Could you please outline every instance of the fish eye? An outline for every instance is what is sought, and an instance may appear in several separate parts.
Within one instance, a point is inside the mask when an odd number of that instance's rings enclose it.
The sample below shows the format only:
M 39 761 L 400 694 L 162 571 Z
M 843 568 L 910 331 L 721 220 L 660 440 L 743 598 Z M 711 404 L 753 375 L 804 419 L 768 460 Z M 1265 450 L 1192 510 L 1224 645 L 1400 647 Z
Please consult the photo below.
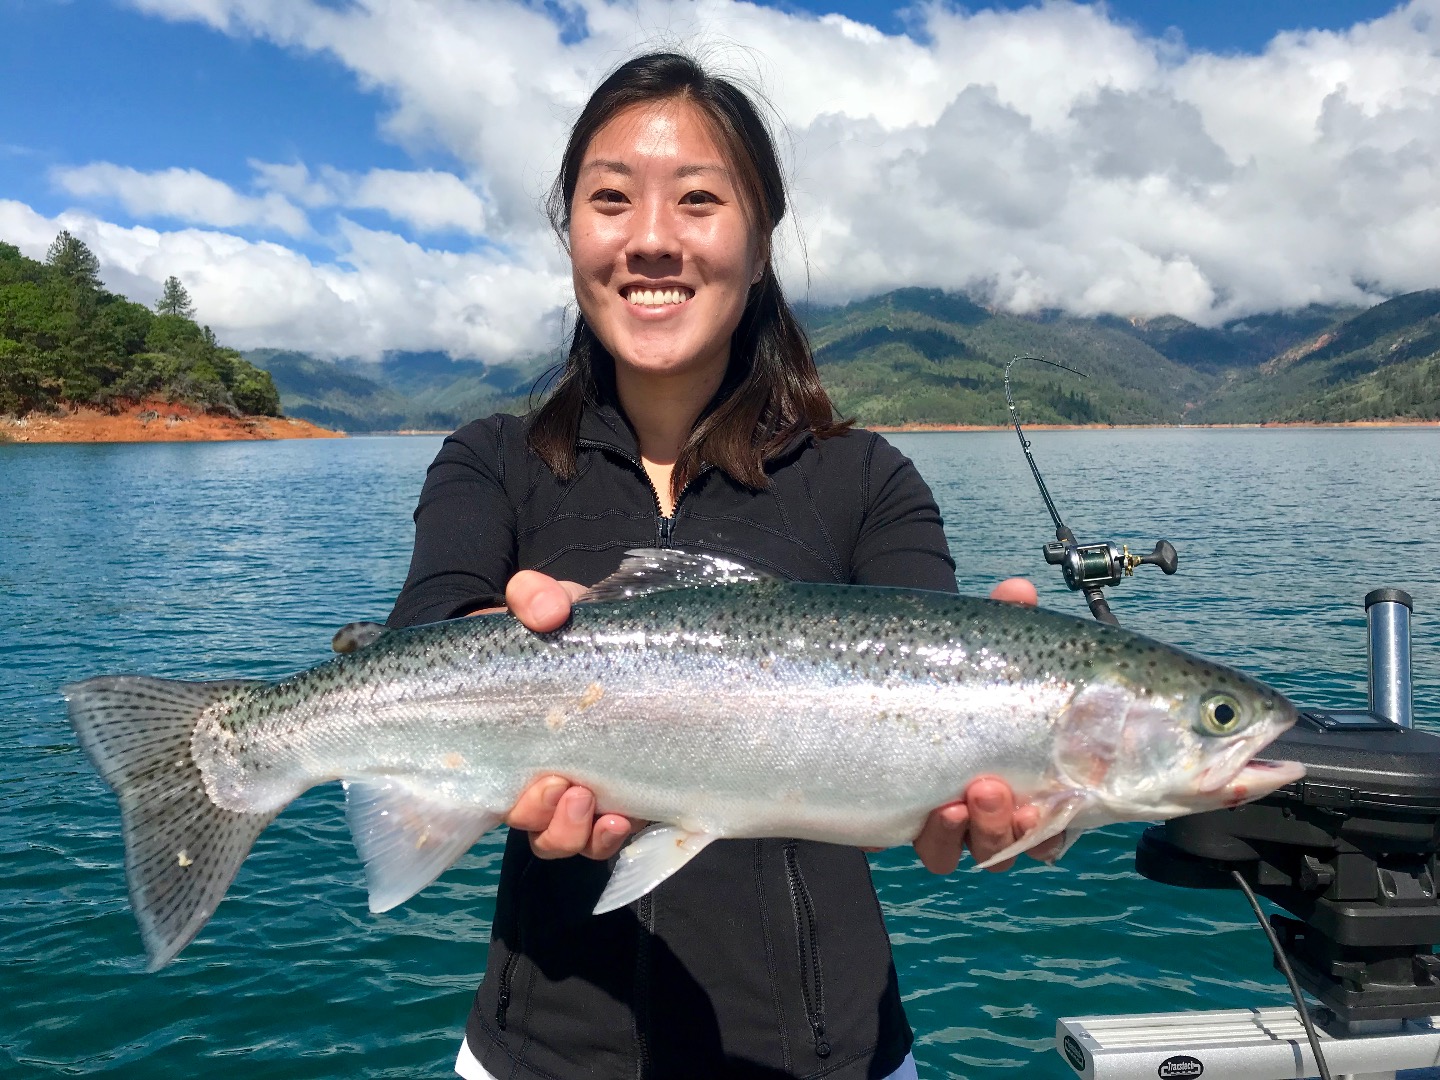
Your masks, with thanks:
M 1242 718 L 1240 704 L 1232 695 L 1218 691 L 1209 695 L 1201 701 L 1200 718 L 1201 724 L 1205 732 L 1216 735 L 1229 735 L 1239 728 Z

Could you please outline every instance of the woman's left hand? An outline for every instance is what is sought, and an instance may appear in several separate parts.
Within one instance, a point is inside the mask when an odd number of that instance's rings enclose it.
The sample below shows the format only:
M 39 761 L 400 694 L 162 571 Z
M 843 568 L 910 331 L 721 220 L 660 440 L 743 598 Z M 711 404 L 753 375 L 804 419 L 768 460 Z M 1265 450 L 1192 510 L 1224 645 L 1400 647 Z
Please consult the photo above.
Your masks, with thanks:
M 917 854 L 927 869 L 940 875 L 954 872 L 967 846 L 976 862 L 982 862 L 1011 844 L 1037 825 L 1038 809 L 1030 806 L 1016 807 L 1013 792 L 1004 781 L 996 777 L 980 777 L 970 783 L 962 800 L 939 808 L 931 813 L 914 844 Z M 990 594 L 992 599 L 1029 606 L 1038 604 L 1038 595 L 1033 584 L 1024 578 L 1011 578 L 998 584 Z M 1053 858 L 1064 844 L 1063 834 L 1046 841 L 1028 852 L 1035 859 Z M 1013 864 L 1014 858 L 988 868 L 992 871 L 1008 870 Z

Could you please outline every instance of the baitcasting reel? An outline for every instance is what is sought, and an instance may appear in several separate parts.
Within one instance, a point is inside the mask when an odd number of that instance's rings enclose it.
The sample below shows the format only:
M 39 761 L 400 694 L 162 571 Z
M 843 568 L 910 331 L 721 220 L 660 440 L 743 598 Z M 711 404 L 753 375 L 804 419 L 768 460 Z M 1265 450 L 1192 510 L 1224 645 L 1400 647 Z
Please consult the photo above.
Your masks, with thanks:
M 1104 588 L 1118 585 L 1123 577 L 1131 576 L 1138 565 L 1157 565 L 1166 576 L 1175 574 L 1178 564 L 1178 553 L 1170 542 L 1160 539 L 1148 555 L 1132 555 L 1127 545 L 1119 545 L 1112 541 L 1080 545 L 1074 534 L 1062 521 L 1045 485 L 1031 451 L 1031 445 L 1024 435 L 1010 388 L 1010 369 L 1019 360 L 1031 360 L 1047 364 L 1086 377 L 1083 373 L 1058 362 L 1027 355 L 1014 357 L 1006 366 L 1004 372 L 1004 388 L 1011 419 L 1031 470 L 1055 526 L 1056 541 L 1045 544 L 1043 553 L 1047 563 L 1060 566 L 1066 583 L 1071 590 L 1082 592 L 1094 618 L 1102 622 L 1118 626 L 1118 620 L 1111 612 L 1103 592 Z

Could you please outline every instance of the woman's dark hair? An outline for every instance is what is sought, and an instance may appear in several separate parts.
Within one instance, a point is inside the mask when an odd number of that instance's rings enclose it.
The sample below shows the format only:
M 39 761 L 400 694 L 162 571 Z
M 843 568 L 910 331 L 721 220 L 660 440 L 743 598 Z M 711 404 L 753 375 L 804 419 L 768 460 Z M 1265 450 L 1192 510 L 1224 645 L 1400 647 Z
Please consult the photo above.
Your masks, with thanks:
M 832 404 L 820 382 L 808 339 L 784 296 L 770 257 L 770 237 L 787 210 L 785 184 L 770 132 L 750 98 L 731 82 L 708 74 L 694 59 L 675 53 L 655 53 L 634 58 L 618 68 L 594 92 L 571 131 L 558 176 L 548 197 L 547 213 L 563 244 L 568 238 L 572 202 L 584 156 L 595 134 L 621 111 L 638 104 L 681 99 L 693 104 L 704 116 L 733 169 L 749 220 L 759 235 L 765 264 L 762 279 L 751 287 L 744 312 L 732 337 L 730 364 L 720 389 L 697 423 L 673 467 L 672 492 L 677 495 L 706 461 L 756 490 L 768 486 L 763 464 L 796 434 L 807 430 L 822 438 L 844 432 L 851 421 L 837 421 Z M 614 360 L 578 312 L 569 351 L 547 398 L 535 414 L 529 432 L 529 445 L 556 475 L 569 479 L 576 472 L 576 445 L 582 410 L 601 403 L 616 404 Z

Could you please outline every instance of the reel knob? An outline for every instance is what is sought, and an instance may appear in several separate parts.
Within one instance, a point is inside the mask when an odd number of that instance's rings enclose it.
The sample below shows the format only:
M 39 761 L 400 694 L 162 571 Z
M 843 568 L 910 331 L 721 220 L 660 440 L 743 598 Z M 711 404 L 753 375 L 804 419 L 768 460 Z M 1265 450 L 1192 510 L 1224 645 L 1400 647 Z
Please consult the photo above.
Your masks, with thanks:
M 1174 546 L 1169 542 L 1163 539 L 1158 541 L 1150 554 L 1138 557 L 1137 564 L 1148 564 L 1158 566 L 1165 575 L 1173 575 L 1178 567 L 1178 554 Z

